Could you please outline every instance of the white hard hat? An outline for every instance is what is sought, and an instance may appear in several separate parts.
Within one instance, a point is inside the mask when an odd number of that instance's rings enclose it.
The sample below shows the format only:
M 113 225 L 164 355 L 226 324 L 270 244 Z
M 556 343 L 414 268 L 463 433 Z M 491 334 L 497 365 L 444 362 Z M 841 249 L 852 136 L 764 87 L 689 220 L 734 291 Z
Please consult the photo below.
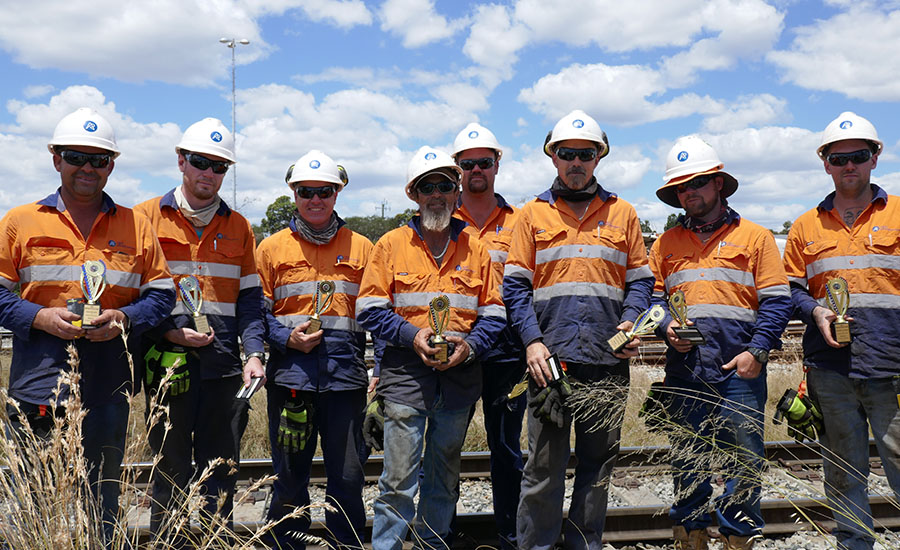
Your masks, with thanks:
M 184 150 L 192 152 L 214 155 L 225 159 L 233 163 L 236 162 L 234 150 L 235 142 L 232 134 L 219 119 L 209 117 L 193 124 L 187 128 L 176 148 L 176 153 Z
M 118 157 L 120 153 L 116 143 L 115 131 L 110 123 L 94 109 L 83 107 L 62 118 L 57 125 L 52 138 L 48 144 L 48 148 L 52 154 L 57 146 L 78 145 L 101 148 L 113 152 L 113 158 Z
M 724 164 L 719 158 L 715 150 L 707 143 L 697 136 L 692 135 L 679 138 L 667 154 L 666 161 L 665 184 L 655 192 L 657 197 L 665 203 L 679 209 L 681 205 L 676 194 L 677 186 L 697 176 L 709 174 L 717 174 L 723 176 L 724 182 L 721 194 L 723 198 L 732 195 L 738 187 L 738 181 L 728 173 L 722 171 Z
M 605 133 L 594 119 L 581 110 L 574 110 L 558 121 L 551 132 L 545 140 L 544 149 L 545 154 L 552 157 L 557 143 L 567 140 L 587 140 L 597 143 L 598 149 L 598 159 L 605 157 L 609 152 L 609 143 Z
M 486 148 L 495 150 L 498 161 L 502 155 L 502 150 L 494 134 L 488 129 L 474 122 L 469 124 L 462 130 L 457 135 L 455 139 L 452 156 L 454 160 L 458 157 L 459 153 L 469 149 Z
M 319 181 L 336 184 L 339 191 L 350 182 L 345 169 L 326 154 L 317 150 L 311 150 L 297 160 L 294 164 L 290 166 L 285 177 L 286 183 L 293 188 L 294 183 L 306 181 Z
M 412 191 L 418 181 L 428 175 L 435 172 L 444 174 L 447 178 L 459 184 L 463 174 L 462 170 L 455 163 L 452 157 L 448 154 L 428 146 L 423 146 L 415 153 L 408 166 L 407 177 L 406 194 L 411 200 L 415 200 Z
M 844 140 L 859 139 L 867 141 L 876 146 L 872 153 L 877 154 L 881 152 L 884 144 L 879 139 L 874 125 L 867 119 L 847 110 L 828 124 L 823 133 L 822 142 L 817 151 L 819 157 L 825 161 L 828 146 L 833 143 Z

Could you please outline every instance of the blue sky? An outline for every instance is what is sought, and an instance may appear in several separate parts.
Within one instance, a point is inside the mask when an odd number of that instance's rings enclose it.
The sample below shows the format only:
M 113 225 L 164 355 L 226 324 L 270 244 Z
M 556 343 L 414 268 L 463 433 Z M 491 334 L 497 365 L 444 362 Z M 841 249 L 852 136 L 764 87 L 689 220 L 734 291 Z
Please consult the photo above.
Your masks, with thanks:
M 743 216 L 775 229 L 815 205 L 833 186 L 815 153 L 825 125 L 843 111 L 851 110 L 873 121 L 885 146 L 873 178 L 891 193 L 900 194 L 900 55 L 900 1 L 889 1 L 636 0 L 632 2 L 513 0 L 498 3 L 420 0 L 365 2 L 358 0 L 155 0 L 147 2 L 112 0 L 46 0 L 24 4 L 17 0 L 0 0 L 0 149 L 0 167 L 7 183 L 0 191 L 0 215 L 13 206 L 45 196 L 59 185 L 45 146 L 58 119 L 82 105 L 96 108 L 114 123 L 122 152 L 106 190 L 119 202 L 129 206 L 167 191 L 181 181 L 173 148 L 186 126 L 209 115 L 231 124 L 231 51 L 218 42 L 223 36 L 249 39 L 251 44 L 237 48 L 237 208 L 256 223 L 269 203 L 288 190 L 283 179 L 287 167 L 313 147 L 325 151 L 348 169 L 350 184 L 339 196 L 337 208 L 342 216 L 375 214 L 385 202 L 390 216 L 414 205 L 402 193 L 408 159 L 424 143 L 448 150 L 458 130 L 475 120 L 492 129 L 505 149 L 496 188 L 512 203 L 522 204 L 549 186 L 556 172 L 540 150 L 545 134 L 560 116 L 577 107 L 594 116 L 610 137 L 611 151 L 595 172 L 602 185 L 632 203 L 640 216 L 659 230 L 672 209 L 656 199 L 654 191 L 662 182 L 665 154 L 679 135 L 699 134 L 714 146 L 741 186 L 730 202 Z M 221 194 L 231 203 L 233 181 L 228 173 Z

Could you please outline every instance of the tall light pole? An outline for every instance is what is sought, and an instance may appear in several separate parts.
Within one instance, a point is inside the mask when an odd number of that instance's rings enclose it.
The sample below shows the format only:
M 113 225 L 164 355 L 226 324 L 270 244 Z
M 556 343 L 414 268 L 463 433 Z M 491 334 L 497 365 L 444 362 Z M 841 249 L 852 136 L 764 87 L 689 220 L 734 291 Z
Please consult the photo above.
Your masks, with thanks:
M 231 49 L 232 59 L 232 135 L 236 142 L 235 126 L 236 112 L 236 94 L 235 77 L 236 73 L 235 64 L 235 50 L 237 45 L 240 44 L 246 45 L 250 43 L 248 39 L 239 39 L 222 37 L 219 41 Z M 233 178 L 233 195 L 231 207 L 237 209 L 236 188 L 236 164 L 231 167 Z

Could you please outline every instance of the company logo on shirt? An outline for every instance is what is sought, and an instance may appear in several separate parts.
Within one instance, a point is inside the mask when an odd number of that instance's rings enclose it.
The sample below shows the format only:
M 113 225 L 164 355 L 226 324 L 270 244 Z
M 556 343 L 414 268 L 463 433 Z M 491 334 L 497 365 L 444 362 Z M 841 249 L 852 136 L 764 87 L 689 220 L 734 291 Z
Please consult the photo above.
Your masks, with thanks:
M 875 226 L 872 228 L 872 232 L 885 231 L 893 231 L 895 232 L 900 231 L 900 228 L 891 228 L 883 226 Z

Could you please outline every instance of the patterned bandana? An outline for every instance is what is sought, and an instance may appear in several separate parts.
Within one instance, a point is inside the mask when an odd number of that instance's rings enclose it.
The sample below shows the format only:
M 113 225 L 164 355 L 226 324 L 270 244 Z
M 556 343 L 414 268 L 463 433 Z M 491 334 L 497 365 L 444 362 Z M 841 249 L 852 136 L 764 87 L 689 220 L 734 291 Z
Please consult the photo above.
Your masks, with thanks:
M 338 215 L 333 211 L 328 225 L 322 229 L 317 229 L 310 227 L 295 209 L 293 214 L 293 218 L 299 234 L 305 240 L 316 245 L 323 245 L 328 243 L 335 235 L 339 228 Z

